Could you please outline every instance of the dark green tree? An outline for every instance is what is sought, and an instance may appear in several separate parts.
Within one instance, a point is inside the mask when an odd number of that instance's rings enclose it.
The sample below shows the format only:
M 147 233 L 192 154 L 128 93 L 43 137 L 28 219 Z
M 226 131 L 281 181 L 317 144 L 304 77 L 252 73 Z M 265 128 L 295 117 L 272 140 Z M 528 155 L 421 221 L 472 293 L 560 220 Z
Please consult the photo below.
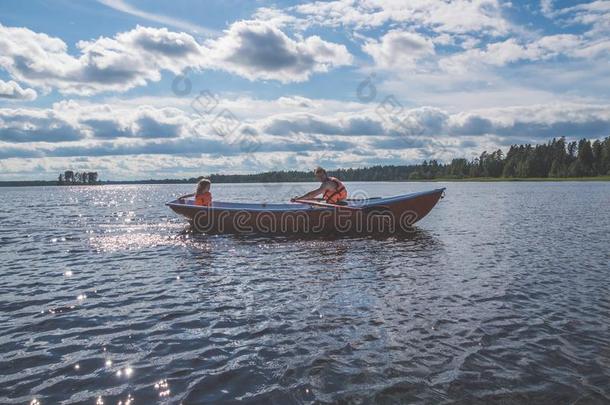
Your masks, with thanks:
M 577 158 L 581 165 L 582 169 L 582 175 L 587 176 L 592 174 L 593 170 L 594 158 L 592 149 L 590 141 L 586 139 L 581 139 L 578 144 Z

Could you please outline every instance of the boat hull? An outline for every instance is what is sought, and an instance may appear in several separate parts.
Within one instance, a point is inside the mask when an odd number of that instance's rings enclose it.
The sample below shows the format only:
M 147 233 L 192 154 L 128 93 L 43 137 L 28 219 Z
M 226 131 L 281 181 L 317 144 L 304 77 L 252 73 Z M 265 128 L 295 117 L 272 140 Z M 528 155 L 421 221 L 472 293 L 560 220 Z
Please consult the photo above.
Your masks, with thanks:
M 218 234 L 229 233 L 296 234 L 334 234 L 349 233 L 366 234 L 408 232 L 414 224 L 426 216 L 437 203 L 444 193 L 444 188 L 400 196 L 351 202 L 347 206 L 327 207 L 317 207 L 304 204 L 260 204 L 216 203 L 211 207 L 196 206 L 189 202 L 174 201 L 166 203 L 174 212 L 187 218 L 197 232 Z

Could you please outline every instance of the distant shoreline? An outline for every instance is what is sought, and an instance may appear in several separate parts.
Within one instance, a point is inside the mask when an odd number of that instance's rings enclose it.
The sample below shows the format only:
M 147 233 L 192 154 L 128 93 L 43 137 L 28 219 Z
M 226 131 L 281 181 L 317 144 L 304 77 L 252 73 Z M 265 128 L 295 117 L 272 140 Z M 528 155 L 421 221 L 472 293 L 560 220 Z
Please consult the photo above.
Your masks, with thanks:
M 565 138 L 553 139 L 545 144 L 531 145 L 512 145 L 506 155 L 499 149 L 490 153 L 486 151 L 470 161 L 464 158 L 453 158 L 450 163 L 440 163 L 436 160 L 424 161 L 420 164 L 400 165 L 380 165 L 356 168 L 338 168 L 328 170 L 328 174 L 338 178 L 345 182 L 419 182 L 423 181 L 444 182 L 460 182 L 551 181 L 610 181 L 610 136 L 602 140 L 589 140 L 584 138 L 579 141 L 566 142 Z M 58 180 L 18 181 L 0 181 L 0 187 L 97 185 L 128 184 L 195 184 L 204 176 L 177 179 L 127 180 L 123 181 L 113 180 L 101 181 L 98 172 L 81 172 L 68 169 L 58 175 Z M 316 181 L 312 172 L 292 169 L 246 174 L 230 174 L 210 173 L 206 176 L 215 184 L 227 184 L 310 183 Z
M 596 181 L 610 181 L 610 174 L 605 176 L 577 177 L 544 178 L 540 177 L 524 178 L 503 178 L 487 177 L 465 178 L 445 178 L 423 179 L 406 179 L 384 180 L 354 180 L 345 182 L 406 182 L 410 183 L 427 182 L 554 182 L 577 181 L 581 182 Z M 124 185 L 171 184 L 196 184 L 190 179 L 173 179 L 157 180 L 151 179 L 149 180 L 117 181 L 105 181 L 94 184 L 88 184 L 60 185 L 55 181 L 33 180 L 35 181 L 0 181 L 0 187 L 19 187 L 54 186 L 58 187 L 89 186 L 94 187 L 106 185 Z M 280 180 L 272 182 L 250 181 L 216 181 L 215 184 L 250 184 L 273 183 L 304 183 L 315 182 L 315 178 L 310 180 L 298 180 L 284 181 Z

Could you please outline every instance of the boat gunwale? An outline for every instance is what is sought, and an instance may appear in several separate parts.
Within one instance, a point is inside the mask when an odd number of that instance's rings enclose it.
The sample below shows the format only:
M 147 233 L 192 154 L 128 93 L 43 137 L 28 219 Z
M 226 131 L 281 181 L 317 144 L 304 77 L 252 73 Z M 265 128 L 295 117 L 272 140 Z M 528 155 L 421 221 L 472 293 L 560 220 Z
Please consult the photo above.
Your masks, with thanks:
M 355 204 L 346 206 L 326 207 L 316 207 L 306 204 L 292 204 L 272 203 L 268 204 L 254 203 L 235 203 L 220 201 L 217 203 L 240 204 L 244 207 L 202 206 L 185 203 L 177 203 L 178 199 L 167 202 L 164 205 L 174 208 L 186 208 L 198 210 L 223 211 L 245 211 L 264 212 L 273 211 L 282 212 L 325 211 L 341 209 L 342 207 L 357 208 L 369 208 L 389 205 L 420 197 L 444 192 L 447 188 L 443 187 L 437 189 L 387 197 L 375 198 L 373 203 L 367 204 Z

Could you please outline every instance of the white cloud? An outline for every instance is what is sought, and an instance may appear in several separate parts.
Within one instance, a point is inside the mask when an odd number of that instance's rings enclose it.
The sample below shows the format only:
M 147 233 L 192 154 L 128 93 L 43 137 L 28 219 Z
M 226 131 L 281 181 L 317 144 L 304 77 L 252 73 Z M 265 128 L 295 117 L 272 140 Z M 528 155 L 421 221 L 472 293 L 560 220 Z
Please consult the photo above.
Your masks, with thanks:
M 375 61 L 377 66 L 383 69 L 410 69 L 415 67 L 417 61 L 428 56 L 434 55 L 434 45 L 431 40 L 417 33 L 397 31 L 395 30 L 389 32 L 382 37 L 380 41 L 370 40 L 363 45 L 363 51 L 372 56 Z
M 610 5 L 610 1 L 606 0 L 598 0 L 567 7 L 555 9 L 551 16 L 568 23 L 573 24 L 583 24 L 591 27 L 591 30 L 586 34 L 589 36 L 601 36 L 610 32 Z
M 472 157 L 484 150 L 491 150 L 518 142 L 539 142 L 558 136 L 598 138 L 610 135 L 610 105 L 563 103 L 452 112 L 438 108 L 424 107 L 403 110 L 398 117 L 403 123 L 402 128 L 392 125 L 379 115 L 375 105 L 348 103 L 342 108 L 339 102 L 332 100 L 311 100 L 294 97 L 268 101 L 244 98 L 228 100 L 231 110 L 246 112 L 253 106 L 268 112 L 279 107 L 282 111 L 263 118 L 256 115 L 240 117 L 243 125 L 260 144 L 260 148 L 248 151 L 216 134 L 207 125 L 207 119 L 179 109 L 145 106 L 80 103 L 72 101 L 57 103 L 51 108 L 0 108 L 0 170 L 3 179 L 18 177 L 53 177 L 67 167 L 101 171 L 105 178 L 166 177 L 198 175 L 213 172 L 247 172 L 289 167 L 310 167 L 317 163 L 330 163 L 337 166 L 359 166 L 383 163 L 406 163 L 427 159 L 448 159 L 458 156 Z M 305 112 L 288 112 L 296 99 L 305 104 Z
M 502 66 L 521 61 L 545 61 L 560 56 L 575 58 L 594 59 L 610 50 L 610 41 L 591 41 L 581 36 L 570 34 L 559 34 L 555 35 L 544 36 L 530 42 L 522 43 L 513 37 L 501 42 L 489 43 L 483 48 L 476 48 L 453 54 L 439 60 L 439 64 L 442 69 L 450 72 L 457 73 L 463 72 L 486 65 L 495 66 Z
M 352 64 L 352 57 L 344 45 L 327 42 L 316 36 L 311 36 L 301 40 L 293 40 L 272 24 L 256 21 L 241 21 L 232 24 L 223 37 L 208 43 L 212 58 L 218 67 L 238 74 L 252 80 L 261 79 L 271 79 L 283 82 L 304 81 L 314 72 L 325 72 L 334 67 Z
M 197 119 L 192 119 L 181 110 L 173 108 L 156 108 L 148 106 L 139 106 L 126 108 L 119 106 L 88 104 L 80 104 L 74 101 L 65 101 L 54 104 L 51 108 L 0 108 L 0 141 L 8 142 L 16 144 L 34 142 L 55 143 L 79 141 L 112 140 L 125 138 L 154 139 L 181 137 L 198 123 Z
M 457 137 L 495 136 L 507 139 L 514 137 L 536 140 L 556 136 L 579 137 L 602 137 L 610 134 L 610 105 L 559 104 L 449 112 L 438 108 L 422 107 L 396 112 L 393 120 L 388 120 L 374 105 L 360 104 L 358 111 L 349 106 L 341 112 L 323 100 L 315 100 L 318 106 L 308 112 L 276 113 L 266 118 L 242 117 L 238 134 L 245 140 L 252 139 L 260 145 L 252 153 L 309 153 L 319 151 L 332 151 L 339 154 L 357 152 L 373 155 L 382 149 L 418 149 L 430 147 L 437 142 Z M 149 154 L 173 155 L 202 154 L 225 156 L 243 156 L 248 154 L 234 138 L 227 138 L 215 132 L 210 125 L 209 117 L 204 117 L 175 108 L 161 108 L 146 106 L 80 104 L 73 101 L 56 103 L 51 109 L 31 108 L 0 108 L 0 141 L 2 148 L 0 159 L 15 157 L 107 156 Z M 247 105 L 266 103 L 260 100 L 240 99 L 240 103 Z M 268 108 L 285 101 L 273 100 Z
M 233 24 L 222 37 L 204 44 L 199 43 L 189 34 L 172 32 L 164 28 L 149 28 L 139 26 L 132 30 L 117 34 L 113 37 L 101 37 L 94 40 L 77 42 L 80 56 L 72 56 L 67 52 L 68 46 L 60 39 L 26 29 L 0 26 L 0 67 L 7 71 L 15 80 L 46 91 L 56 89 L 65 94 L 89 95 L 109 91 L 121 92 L 160 80 L 163 70 L 176 74 L 188 68 L 200 69 L 222 69 L 241 75 L 251 80 L 262 79 L 278 80 L 282 82 L 304 81 L 313 73 L 326 71 L 334 67 L 352 63 L 352 58 L 345 46 L 325 41 L 315 35 L 294 41 L 273 25 L 254 21 L 241 21 Z
M 380 118 L 368 112 L 355 115 L 351 114 L 345 114 L 330 116 L 325 116 L 317 114 L 307 113 L 277 114 L 268 119 L 261 121 L 258 125 L 262 133 L 274 135 L 307 134 L 321 135 L 343 135 L 356 136 L 369 135 L 376 136 L 385 135 L 389 132 L 384 126 Z
M 50 109 L 42 109 L 4 108 L 0 110 L 0 141 L 16 144 L 31 142 L 51 142 L 74 141 L 82 139 L 84 135 L 75 124 L 74 121 L 54 110 Z
M 552 18 L 553 14 L 554 8 L 553 0 L 540 0 L 540 7 L 543 14 L 549 18 Z
M 290 14 L 284 10 L 272 7 L 261 7 L 255 11 L 252 17 L 252 20 L 263 21 L 279 28 L 286 26 L 290 26 L 301 30 L 307 28 L 307 23 L 302 19 Z
M 295 12 L 302 15 L 311 24 L 316 24 L 328 26 L 354 26 L 358 28 L 365 28 L 378 27 L 388 23 L 397 23 L 408 24 L 410 28 L 424 28 L 432 30 L 438 33 L 449 33 L 462 34 L 472 32 L 484 32 L 488 34 L 495 35 L 507 33 L 510 29 L 510 23 L 502 16 L 502 6 L 498 0 L 469 0 L 437 1 L 371 0 L 365 1 L 343 0 L 336 0 L 327 2 L 319 1 L 304 4 L 294 7 Z
M 22 88 L 19 84 L 14 81 L 7 82 L 0 80 L 0 99 L 16 100 L 20 100 L 31 101 L 37 99 L 37 93 L 35 90 L 27 88 L 26 89 Z
M 554 137 L 578 138 L 582 137 L 593 138 L 602 138 L 610 135 L 610 105 L 584 105 L 568 103 L 537 105 L 525 107 L 498 108 L 477 110 L 454 114 L 447 120 L 453 134 L 477 135 L 494 134 L 509 139 L 544 140 Z
M 144 85 L 148 82 L 160 80 L 162 69 L 176 73 L 189 66 L 201 63 L 203 52 L 202 47 L 188 34 L 171 32 L 164 28 L 160 29 L 139 27 L 127 32 L 121 33 L 112 38 L 102 37 L 92 41 L 81 41 L 76 44 L 81 56 L 75 57 L 67 53 L 67 45 L 60 39 L 51 37 L 42 33 L 36 33 L 26 28 L 5 27 L 0 25 L 0 66 L 18 81 L 47 90 L 55 88 L 64 93 L 71 94 L 88 95 L 104 91 L 124 91 L 134 87 Z

